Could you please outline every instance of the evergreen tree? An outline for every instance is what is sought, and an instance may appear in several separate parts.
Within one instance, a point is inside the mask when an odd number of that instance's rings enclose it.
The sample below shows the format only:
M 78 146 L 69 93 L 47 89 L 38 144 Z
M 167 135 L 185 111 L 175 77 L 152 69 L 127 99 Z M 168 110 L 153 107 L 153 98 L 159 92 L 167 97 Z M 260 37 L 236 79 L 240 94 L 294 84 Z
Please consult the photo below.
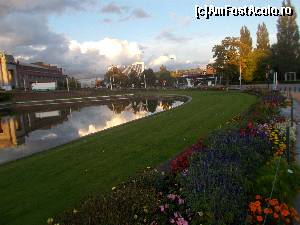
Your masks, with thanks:
M 278 71 L 281 76 L 282 77 L 285 72 L 296 72 L 299 67 L 298 65 L 300 52 L 299 35 L 299 29 L 296 20 L 297 15 L 296 14 L 295 7 L 293 7 L 290 0 L 285 0 L 282 5 L 284 7 L 291 7 L 293 10 L 293 16 L 283 16 L 278 18 L 277 27 L 278 31 L 277 36 L 277 43 L 274 47 L 275 57 L 275 67 Z
M 265 23 L 263 23 L 258 25 L 258 29 L 256 35 L 257 33 L 257 50 L 268 51 L 270 50 L 269 35 L 267 28 Z

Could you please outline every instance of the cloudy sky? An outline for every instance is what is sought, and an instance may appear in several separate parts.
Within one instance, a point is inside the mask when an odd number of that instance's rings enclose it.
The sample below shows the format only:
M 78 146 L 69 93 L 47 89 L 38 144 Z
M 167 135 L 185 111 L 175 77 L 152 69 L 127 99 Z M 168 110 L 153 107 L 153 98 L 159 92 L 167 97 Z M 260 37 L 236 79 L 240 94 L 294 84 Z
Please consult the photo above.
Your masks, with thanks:
M 252 5 L 259 6 L 281 6 L 281 0 L 197 0 L 118 0 L 18 0 L 0 0 L 0 49 L 12 54 L 22 61 L 32 62 L 37 61 L 44 61 L 64 67 L 67 72 L 79 78 L 95 77 L 105 73 L 107 66 L 112 64 L 125 65 L 141 60 L 145 62 L 147 66 L 156 69 L 162 64 L 166 65 L 170 69 L 176 69 L 203 66 L 212 60 L 211 48 L 226 36 L 238 36 L 240 27 L 244 25 L 248 26 L 255 40 L 257 25 L 264 21 L 267 25 L 272 43 L 276 41 L 276 17 L 215 17 L 208 20 L 197 20 L 194 15 L 195 4 L 199 5 L 210 4 L 217 6 L 231 5 L 236 6 Z M 297 0 L 292 0 L 297 10 L 300 14 L 300 6 Z

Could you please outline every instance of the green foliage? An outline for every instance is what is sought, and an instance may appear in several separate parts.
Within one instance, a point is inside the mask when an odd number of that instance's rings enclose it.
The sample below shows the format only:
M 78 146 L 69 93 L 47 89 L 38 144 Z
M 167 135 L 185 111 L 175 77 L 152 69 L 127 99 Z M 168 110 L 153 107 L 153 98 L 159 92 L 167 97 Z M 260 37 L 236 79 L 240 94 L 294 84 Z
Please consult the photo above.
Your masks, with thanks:
M 104 196 L 102 195 L 91 198 L 86 201 L 78 208 L 65 213 L 54 220 L 62 225 L 80 225 L 84 224 L 95 225 L 116 225 L 137 224 L 135 225 L 144 224 L 149 224 L 156 208 L 158 208 L 160 202 L 157 196 L 155 189 L 150 186 L 146 187 L 143 183 L 137 180 L 133 180 L 118 187 L 109 194 Z
M 298 61 L 300 54 L 300 44 L 299 29 L 297 23 L 297 17 L 295 7 L 293 7 L 290 0 L 284 0 L 282 6 L 285 7 L 292 7 L 294 12 L 293 16 L 282 16 L 278 18 L 277 27 L 278 31 L 277 36 L 277 43 L 274 49 L 275 65 L 280 73 L 282 74 L 286 72 L 296 72 L 299 67 Z
M 69 88 L 71 89 L 75 89 L 80 88 L 80 82 L 76 79 L 74 77 L 70 77 L 68 83 L 69 81 Z
M 276 180 L 273 196 L 284 202 L 293 203 L 294 198 L 296 195 L 300 187 L 300 168 L 295 164 L 288 165 L 286 161 L 283 158 L 280 163 L 279 169 L 278 176 Z M 276 171 L 277 164 L 279 159 L 275 158 L 270 161 L 258 171 L 254 180 L 252 192 L 255 193 L 260 194 L 267 197 L 269 196 L 271 191 L 274 178 Z
M 266 51 L 268 51 L 270 49 L 269 34 L 265 23 L 263 21 L 263 23 L 258 25 L 258 29 L 256 34 L 257 36 L 257 44 L 256 46 L 257 50 Z
M 240 55 L 243 60 L 245 58 L 251 53 L 252 49 L 252 40 L 250 32 L 246 26 L 243 26 L 240 31 Z
M 254 80 L 261 81 L 267 81 L 271 79 L 272 79 L 270 73 L 269 75 L 270 66 L 272 63 L 271 58 L 272 54 L 270 49 L 266 51 L 261 51 L 263 50 L 256 49 L 255 51 L 256 65 L 256 69 L 254 72 Z
M 256 51 L 254 51 L 249 53 L 246 59 L 245 67 L 243 73 L 243 79 L 248 82 L 253 80 L 254 79 L 254 75 L 257 69 L 258 59 L 259 61 L 258 55 Z
M 152 69 L 147 69 L 143 72 L 143 76 L 145 76 L 147 86 L 150 87 L 151 87 L 155 86 L 156 78 L 154 73 Z
M 213 48 L 213 57 L 215 58 L 215 62 L 213 65 L 214 68 L 216 68 L 218 74 L 223 75 L 228 84 L 230 80 L 231 81 L 238 79 L 239 69 L 239 38 L 233 37 L 226 37 L 221 43 L 220 45 L 215 45 Z
M 124 82 L 126 82 L 127 86 L 128 87 L 132 87 L 133 84 L 135 88 L 136 88 L 140 87 L 141 83 L 140 77 L 138 76 L 136 71 L 133 70 L 129 73 L 128 78 L 125 77 L 127 76 L 123 76 L 124 78 Z
M 162 65 L 160 68 L 160 69 L 161 70 L 156 73 L 155 74 L 156 78 L 158 79 L 161 86 L 164 87 L 172 87 L 174 85 L 175 79 L 176 78 L 172 77 L 170 71 L 168 71 L 166 67 Z
M 75 78 L 71 77 L 71 79 L 69 76 L 68 80 L 69 84 L 69 89 L 71 90 L 80 88 L 80 82 Z M 57 82 L 57 86 L 58 90 L 67 90 L 67 83 L 65 78 L 63 81 L 59 81 Z

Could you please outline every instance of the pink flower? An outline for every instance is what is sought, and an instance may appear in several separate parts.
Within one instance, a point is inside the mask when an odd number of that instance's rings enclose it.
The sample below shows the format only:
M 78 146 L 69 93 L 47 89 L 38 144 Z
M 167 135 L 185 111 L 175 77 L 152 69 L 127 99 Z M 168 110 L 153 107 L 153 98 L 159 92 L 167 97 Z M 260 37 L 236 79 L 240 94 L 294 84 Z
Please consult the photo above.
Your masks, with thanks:
M 170 200 L 175 200 L 176 196 L 177 195 L 171 194 L 170 194 L 166 196 L 168 197 L 166 198 L 172 199 Z
M 177 225 L 188 225 L 188 220 L 187 222 L 184 218 L 180 217 L 177 222 Z
M 179 198 L 178 199 L 178 204 L 180 205 L 184 204 L 185 201 L 183 199 Z
M 159 206 L 162 213 L 163 212 L 164 212 L 165 209 L 164 206 Z

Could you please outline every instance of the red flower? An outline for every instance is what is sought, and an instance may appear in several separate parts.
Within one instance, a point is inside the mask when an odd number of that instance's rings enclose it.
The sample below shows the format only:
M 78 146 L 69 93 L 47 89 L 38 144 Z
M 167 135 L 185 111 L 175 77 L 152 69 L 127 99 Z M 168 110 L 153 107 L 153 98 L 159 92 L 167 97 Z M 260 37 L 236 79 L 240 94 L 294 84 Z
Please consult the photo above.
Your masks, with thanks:
M 284 217 L 288 216 L 290 214 L 288 210 L 284 209 L 283 211 L 282 209 L 281 215 Z
M 177 173 L 182 171 L 188 168 L 189 166 L 189 159 L 194 152 L 202 150 L 204 146 L 202 140 L 200 139 L 197 143 L 186 149 L 171 161 L 170 165 L 172 173 L 176 174 Z
M 261 216 L 257 216 L 257 218 L 256 218 L 258 222 L 262 222 L 263 221 L 263 217 Z
M 247 126 L 248 129 L 253 129 L 254 127 L 252 122 L 249 122 Z
M 280 216 L 276 213 L 273 214 L 274 219 L 276 219 L 276 221 L 279 217 Z
M 256 195 L 255 199 L 257 200 L 261 200 L 261 196 L 260 195 Z

